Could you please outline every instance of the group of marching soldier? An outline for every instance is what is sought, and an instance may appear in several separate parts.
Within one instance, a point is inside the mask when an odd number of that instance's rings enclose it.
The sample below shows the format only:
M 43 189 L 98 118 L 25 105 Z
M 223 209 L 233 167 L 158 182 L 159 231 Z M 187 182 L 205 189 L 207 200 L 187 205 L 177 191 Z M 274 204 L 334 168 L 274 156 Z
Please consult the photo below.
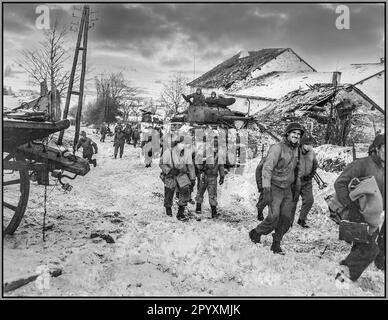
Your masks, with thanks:
M 301 209 L 297 223 L 304 228 L 309 228 L 306 221 L 309 212 L 314 202 L 312 181 L 318 167 L 317 159 L 311 145 L 311 139 L 305 133 L 305 129 L 298 123 L 291 123 L 286 128 L 283 139 L 269 148 L 268 153 L 261 161 L 256 170 L 256 180 L 260 196 L 257 206 L 259 224 L 249 232 L 249 237 L 253 243 L 260 243 L 263 236 L 272 234 L 273 241 L 270 249 L 273 253 L 283 255 L 285 254 L 281 247 L 281 242 L 284 236 L 293 224 L 298 201 L 302 199 Z M 374 261 L 377 268 L 385 271 L 385 220 L 382 214 L 385 207 L 385 134 L 378 134 L 369 149 L 369 156 L 355 161 L 346 167 L 335 183 L 334 187 L 339 200 L 345 209 L 349 210 L 349 222 L 368 224 L 369 230 L 366 240 L 353 239 L 351 252 L 340 264 L 336 277 L 336 281 L 356 281 L 367 267 Z M 160 165 L 165 194 L 164 204 L 167 216 L 172 216 L 172 206 L 174 194 L 179 196 L 177 219 L 186 220 L 184 213 L 197 180 L 196 212 L 200 214 L 204 194 L 207 189 L 213 218 L 217 217 L 217 179 L 219 175 L 219 185 L 224 183 L 225 172 L 223 162 L 218 161 L 218 145 L 215 139 L 213 161 L 192 161 L 191 152 L 185 152 L 185 148 L 192 148 L 182 138 L 171 141 L 171 148 L 164 150 Z M 365 204 L 350 198 L 348 186 L 352 179 L 357 178 L 361 180 L 372 175 L 376 181 L 376 191 L 381 196 Z M 263 210 L 268 205 L 267 215 L 264 219 Z M 206 153 L 206 159 L 210 154 Z
M 260 196 L 257 205 L 257 217 L 260 223 L 249 232 L 249 237 L 253 243 L 260 243 L 263 236 L 272 234 L 273 241 L 270 249 L 273 253 L 284 255 L 281 245 L 282 239 L 293 224 L 298 201 L 302 199 L 301 209 L 297 223 L 304 228 L 308 228 L 307 217 L 314 202 L 312 181 L 319 166 L 306 131 L 299 123 L 291 123 L 286 128 L 283 139 L 278 143 L 271 145 L 266 156 L 262 158 L 256 170 L 256 181 Z M 368 233 L 364 240 L 355 239 L 351 240 L 352 245 L 351 252 L 340 264 L 335 281 L 356 281 L 367 267 L 374 261 L 377 268 L 385 271 L 385 220 L 382 216 L 382 211 L 385 211 L 385 134 L 378 134 L 369 149 L 368 157 L 358 159 L 348 165 L 337 179 L 334 185 L 339 203 L 349 212 L 348 219 L 351 223 L 368 225 Z M 216 137 L 211 149 L 199 152 L 193 145 L 192 140 L 188 142 L 181 136 L 166 134 L 163 140 L 163 144 L 167 143 L 168 147 L 163 147 L 160 156 L 161 178 L 164 184 L 164 205 L 166 214 L 171 217 L 174 195 L 178 197 L 178 206 L 177 219 L 186 221 L 185 208 L 189 202 L 194 203 L 192 198 L 196 184 L 196 214 L 202 213 L 202 204 L 205 192 L 208 192 L 212 218 L 218 217 L 217 206 L 217 184 L 223 185 L 225 176 L 224 161 L 219 161 L 220 153 Z M 132 140 L 135 147 L 140 137 L 138 129 L 128 126 L 124 128 L 120 124 L 115 127 L 114 140 L 114 159 L 119 153 L 122 158 L 125 141 L 128 143 Z M 374 177 L 378 198 L 364 197 L 363 201 L 351 197 L 350 183 L 355 179 L 361 181 L 367 177 Z M 93 151 L 97 154 L 97 145 L 83 132 L 76 149 L 83 147 L 83 156 L 96 166 L 96 160 L 92 159 Z M 105 139 L 106 130 L 103 125 L 101 129 L 101 142 Z M 152 159 L 152 150 L 145 153 L 148 159 Z M 142 144 L 146 145 L 152 139 L 150 135 Z M 268 206 L 267 217 L 263 216 L 263 209 Z M 160 138 L 161 130 L 153 130 Z M 151 166 L 151 160 L 147 161 L 146 167 Z

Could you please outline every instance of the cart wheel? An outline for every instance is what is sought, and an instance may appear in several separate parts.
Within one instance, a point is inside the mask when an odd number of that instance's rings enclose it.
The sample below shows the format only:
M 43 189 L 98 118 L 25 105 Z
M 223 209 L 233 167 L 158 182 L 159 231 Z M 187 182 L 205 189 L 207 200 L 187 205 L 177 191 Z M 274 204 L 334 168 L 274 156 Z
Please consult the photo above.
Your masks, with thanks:
M 29 196 L 30 182 L 28 169 L 13 170 L 13 174 L 10 170 L 3 170 L 3 230 L 4 234 L 12 235 L 19 225 L 24 215 L 27 205 Z

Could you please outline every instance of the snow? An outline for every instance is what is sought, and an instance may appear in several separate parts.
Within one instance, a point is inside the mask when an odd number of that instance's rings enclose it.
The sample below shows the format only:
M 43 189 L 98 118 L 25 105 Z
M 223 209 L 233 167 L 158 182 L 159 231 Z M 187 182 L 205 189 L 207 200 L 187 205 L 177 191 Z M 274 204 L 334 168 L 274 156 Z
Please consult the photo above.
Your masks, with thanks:
M 275 72 L 264 76 L 257 80 L 253 80 L 242 88 L 243 89 L 233 91 L 233 94 L 244 96 L 254 96 L 259 98 L 262 97 L 269 99 L 278 99 L 292 91 L 300 89 L 309 89 L 308 85 L 313 85 L 317 83 L 332 83 L 332 72 Z
M 340 84 L 354 84 L 379 72 L 385 69 L 384 63 L 365 63 L 363 64 L 352 64 L 342 68 L 338 70 L 341 74 Z
M 10 296 L 384 296 L 384 274 L 372 265 L 366 270 L 359 281 L 348 290 L 337 289 L 334 283 L 334 271 L 339 261 L 349 253 L 350 245 L 338 240 L 338 228 L 328 217 L 324 197 L 332 191 L 332 185 L 339 173 L 318 171 L 322 178 L 330 185 L 321 191 L 314 182 L 315 203 L 309 218 L 310 229 L 304 229 L 295 224 L 282 241 L 286 256 L 274 255 L 269 249 L 272 240 L 271 236 L 263 237 L 262 244 L 252 244 L 247 233 L 257 225 L 255 205 L 258 197 L 254 175 L 255 168 L 260 159 L 256 157 L 246 164 L 243 171 L 227 174 L 224 184 L 218 188 L 220 219 L 210 219 L 210 208 L 205 195 L 202 215 L 195 215 L 193 205 L 188 205 L 189 222 L 178 221 L 175 216 L 178 207 L 173 207 L 173 218 L 165 215 L 163 205 L 163 185 L 159 177 L 160 170 L 155 159 L 151 168 L 145 168 L 140 149 L 126 144 L 123 159 L 113 159 L 113 141 L 99 142 L 99 137 L 93 134 L 91 129 L 83 128 L 98 145 L 97 165 L 85 176 L 69 181 L 74 189 L 69 193 L 65 193 L 55 185 L 48 186 L 48 196 L 46 225 L 52 225 L 51 229 L 46 231 L 46 242 L 42 242 L 43 196 L 44 188 L 32 182 L 30 199 L 25 217 L 15 234 L 4 238 L 4 280 L 33 272 L 41 265 L 61 267 L 64 274 L 51 280 L 49 289 L 40 290 L 32 283 L 6 294 Z M 90 233 L 98 232 L 111 235 L 116 243 L 107 243 L 100 238 L 90 238 Z M 73 127 L 65 132 L 67 139 L 72 140 Z

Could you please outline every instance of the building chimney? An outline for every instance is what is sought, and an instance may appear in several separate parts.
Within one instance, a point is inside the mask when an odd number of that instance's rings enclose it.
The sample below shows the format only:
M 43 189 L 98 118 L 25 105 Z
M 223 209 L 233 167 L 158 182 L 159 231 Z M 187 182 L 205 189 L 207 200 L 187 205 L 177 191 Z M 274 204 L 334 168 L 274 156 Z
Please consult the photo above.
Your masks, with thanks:
M 337 71 L 333 72 L 332 80 L 332 84 L 334 85 L 338 85 L 340 82 L 341 76 L 341 72 Z
M 382 65 L 385 61 L 385 58 L 383 57 L 381 58 L 380 59 L 380 63 L 382 63 Z
M 48 92 L 47 83 L 45 79 L 44 81 L 40 83 L 40 96 L 46 96 Z

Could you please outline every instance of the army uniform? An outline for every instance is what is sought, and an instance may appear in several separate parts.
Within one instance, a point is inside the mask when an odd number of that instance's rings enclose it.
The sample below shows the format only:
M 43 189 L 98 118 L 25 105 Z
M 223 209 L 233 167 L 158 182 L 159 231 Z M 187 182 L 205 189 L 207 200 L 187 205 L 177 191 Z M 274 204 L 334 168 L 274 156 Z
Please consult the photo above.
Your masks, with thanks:
M 124 130 L 126 142 L 129 144 L 131 140 L 132 132 L 132 127 L 131 129 L 130 125 L 127 125 Z
M 100 132 L 101 134 L 100 142 L 104 142 L 105 141 L 106 133 L 107 133 L 107 129 L 105 125 L 104 124 L 101 128 Z
M 200 176 L 198 189 L 197 194 L 195 199 L 197 204 L 196 212 L 201 214 L 201 207 L 206 190 L 208 191 L 209 203 L 211 207 L 212 212 L 212 216 L 214 219 L 217 215 L 216 207 L 217 209 L 217 178 L 219 173 L 221 185 L 224 181 L 225 174 L 224 169 L 224 165 L 218 163 L 218 158 L 216 155 L 214 158 L 214 164 L 208 164 L 208 163 L 196 165 L 198 169 Z
M 301 195 L 302 201 L 301 211 L 299 215 L 298 224 L 305 228 L 309 228 L 306 222 L 307 216 L 313 205 L 314 201 L 313 193 L 312 180 L 316 171 L 318 167 L 318 163 L 316 155 L 311 146 L 305 145 L 299 146 L 299 155 L 298 178 L 300 182 L 300 190 L 296 191 L 300 194 L 296 195 L 297 199 Z M 292 222 L 294 219 L 298 200 L 293 202 L 292 211 Z
M 288 139 L 287 135 L 291 132 L 297 130 L 303 135 L 305 130 L 297 123 L 291 123 L 287 128 L 285 134 L 285 138 L 281 141 L 271 146 L 267 156 L 263 164 L 262 173 L 262 184 L 265 202 L 264 203 L 269 206 L 267 217 L 255 228 L 248 232 L 252 242 L 259 243 L 261 235 L 266 235 L 274 231 L 271 249 L 274 253 L 284 254 L 280 247 L 280 243 L 284 235 L 289 229 L 292 223 L 291 209 L 293 200 L 293 193 L 292 186 L 295 181 L 295 169 L 298 164 L 298 144 L 292 144 Z
M 77 151 L 81 146 L 83 150 L 83 158 L 88 160 L 88 162 L 94 165 L 94 168 L 97 164 L 96 163 L 96 159 L 92 159 L 93 154 L 93 150 L 94 148 L 94 153 L 97 153 L 98 152 L 98 148 L 96 143 L 91 140 L 91 139 L 87 137 L 81 136 L 77 143 L 76 148 Z
M 201 92 L 199 95 L 196 91 L 195 93 L 188 95 L 187 98 L 189 99 L 193 98 L 192 106 L 201 106 L 205 105 L 206 101 L 205 97 Z
M 132 138 L 134 147 L 136 147 L 137 143 L 140 138 L 140 134 L 138 129 L 136 127 L 132 132 Z
M 377 184 L 383 198 L 383 208 L 385 211 L 385 171 L 384 162 L 375 154 L 367 157 L 358 159 L 347 166 L 335 182 L 334 186 L 338 199 L 343 205 L 349 209 L 349 216 L 348 220 L 353 222 L 360 223 L 365 222 L 364 216 L 360 213 L 358 204 L 350 200 L 348 185 L 353 178 L 361 178 L 371 176 L 375 177 Z M 385 250 L 385 232 L 382 228 L 381 234 L 377 229 L 373 234 L 368 236 L 368 243 L 354 242 L 349 254 L 340 264 L 348 267 L 350 279 L 355 282 L 367 267 L 380 255 L 385 261 L 385 252 L 380 252 L 380 250 Z M 380 261 L 374 261 L 379 268 L 378 262 Z M 385 134 L 383 142 L 385 143 Z M 385 223 L 382 225 L 385 227 Z
M 177 144 L 173 143 L 171 149 L 169 148 L 164 151 L 160 161 L 160 167 L 162 170 L 161 177 L 164 184 L 164 205 L 167 215 L 172 216 L 172 208 L 175 191 L 179 192 L 178 209 L 177 218 L 181 220 L 185 219 L 184 210 L 189 200 L 190 194 L 190 186 L 195 184 L 195 174 L 194 165 L 192 162 L 191 155 L 185 154 L 182 144 Z
M 114 157 L 116 160 L 118 151 L 120 148 L 120 158 L 122 158 L 125 142 L 125 133 L 121 130 L 117 130 L 114 136 Z

